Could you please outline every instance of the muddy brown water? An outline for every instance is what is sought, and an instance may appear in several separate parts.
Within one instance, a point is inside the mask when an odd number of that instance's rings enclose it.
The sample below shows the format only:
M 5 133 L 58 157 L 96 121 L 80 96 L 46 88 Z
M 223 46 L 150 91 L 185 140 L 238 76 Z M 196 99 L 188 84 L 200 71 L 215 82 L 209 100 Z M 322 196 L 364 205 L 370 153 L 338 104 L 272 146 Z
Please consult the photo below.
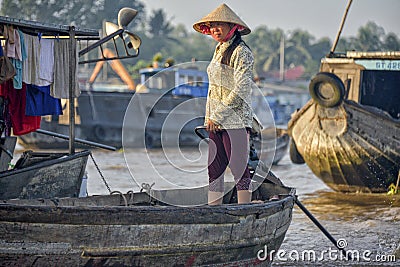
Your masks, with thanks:
M 298 207 L 294 208 L 293 219 L 280 250 L 274 253 L 275 257 L 273 266 L 400 266 L 400 195 L 395 196 L 366 194 L 347 194 L 335 192 L 329 188 L 311 172 L 307 165 L 294 165 L 290 160 L 287 154 L 272 170 L 287 186 L 295 187 L 300 200 L 304 205 L 353 258 L 347 261 L 333 244 L 328 239 Z M 186 148 L 180 151 L 173 149 L 169 150 L 155 149 L 148 151 L 141 149 L 133 149 L 122 151 L 111 152 L 99 149 L 93 150 L 93 156 L 101 172 L 89 157 L 87 169 L 88 182 L 87 192 L 91 195 L 109 193 L 105 181 L 112 191 L 128 192 L 130 190 L 139 191 L 143 183 L 151 184 L 155 182 L 155 187 L 164 188 L 178 186 L 195 187 L 207 184 L 206 165 L 206 150 L 204 146 L 200 149 L 194 148 Z M 227 180 L 231 179 L 228 173 Z

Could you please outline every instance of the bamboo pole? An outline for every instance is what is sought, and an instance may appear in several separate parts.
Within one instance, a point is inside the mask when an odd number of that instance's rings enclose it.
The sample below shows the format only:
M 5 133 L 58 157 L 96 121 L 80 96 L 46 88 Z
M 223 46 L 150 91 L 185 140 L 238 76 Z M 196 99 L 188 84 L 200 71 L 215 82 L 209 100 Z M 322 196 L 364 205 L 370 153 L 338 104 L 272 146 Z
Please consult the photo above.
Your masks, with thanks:
M 339 30 L 337 34 L 334 42 L 331 49 L 330 54 L 331 55 L 333 54 L 335 50 L 339 39 L 345 23 L 346 18 L 352 2 L 352 0 L 349 0 L 349 1 L 346 8 L 345 12 L 342 18 L 341 24 L 339 28 Z

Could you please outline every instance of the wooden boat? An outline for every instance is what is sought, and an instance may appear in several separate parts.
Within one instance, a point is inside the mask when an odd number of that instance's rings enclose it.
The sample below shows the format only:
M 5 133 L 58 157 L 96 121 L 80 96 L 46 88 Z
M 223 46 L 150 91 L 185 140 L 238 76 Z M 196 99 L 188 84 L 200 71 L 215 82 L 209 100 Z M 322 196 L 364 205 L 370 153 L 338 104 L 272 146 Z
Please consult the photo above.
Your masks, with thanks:
M 141 83 L 136 91 L 115 87 L 107 88 L 100 85 L 92 90 L 83 90 L 78 99 L 78 114 L 76 127 L 76 136 L 81 139 L 117 147 L 128 146 L 136 146 L 145 140 L 147 148 L 159 148 L 162 142 L 163 146 L 176 145 L 175 137 L 179 134 L 179 144 L 185 146 L 198 146 L 200 139 L 192 132 L 196 126 L 204 123 L 205 105 L 208 88 L 208 78 L 206 72 L 195 68 L 190 64 L 181 64 L 184 66 L 166 69 L 158 68 L 147 68 L 141 70 Z M 64 140 L 34 132 L 19 137 L 20 143 L 26 147 L 49 148 L 61 148 L 66 147 L 68 143 Z M 66 135 L 69 131 L 68 111 L 62 116 L 48 116 L 42 119 L 41 129 Z M 286 134 L 277 135 L 273 142 L 277 145 L 269 153 L 276 153 L 276 163 L 284 156 L 287 150 L 289 139 Z M 287 109 L 293 105 L 286 104 L 277 105 L 278 100 L 274 97 L 274 103 L 270 105 L 276 123 L 287 122 Z M 168 115 L 179 106 L 179 111 L 174 120 L 168 119 Z M 131 114 L 129 123 L 124 123 L 124 118 L 127 111 Z M 265 108 L 265 102 L 261 104 L 254 103 L 261 108 Z M 166 138 L 161 141 L 161 129 Z M 136 101 L 130 102 L 134 96 Z M 111 109 L 104 109 L 105 105 Z M 195 77 L 197 82 L 192 82 Z M 178 134 L 177 129 L 182 129 Z
M 286 131 L 285 133 L 281 133 L 277 138 L 276 146 L 275 151 L 274 159 L 273 161 L 273 165 L 277 165 L 280 161 L 286 154 L 287 153 L 290 141 L 290 138 Z
M 253 198 L 262 201 L 242 205 L 234 204 L 237 200 L 233 189 L 224 196 L 225 204 L 219 206 L 197 205 L 207 201 L 207 188 L 164 190 L 91 197 L 30 200 L 9 200 L 0 202 L 0 263 L 10 266 L 145 266 L 270 266 L 272 260 L 265 256 L 266 251 L 278 250 L 284 238 L 291 221 L 295 195 L 294 189 L 265 182 L 253 193 Z M 167 204 L 159 199 L 181 200 L 188 205 L 197 206 L 178 206 Z
M 398 183 L 400 166 L 400 89 L 400 52 L 349 52 L 345 55 L 337 55 L 333 54 L 322 60 L 320 72 L 311 81 L 309 90 L 312 98 L 301 110 L 293 114 L 292 118 L 288 125 L 288 130 L 292 140 L 290 147 L 291 160 L 296 163 L 307 163 L 311 170 L 329 186 L 337 191 L 352 192 L 362 191 L 371 192 L 387 192 L 390 185 Z
M 64 197 L 78 197 L 80 192 L 83 177 L 85 172 L 87 161 L 90 151 L 86 150 L 74 153 L 75 154 L 63 153 L 37 152 L 25 151 L 15 165 L 13 169 L 0 172 L 0 200 L 17 198 L 26 199 L 41 198 Z

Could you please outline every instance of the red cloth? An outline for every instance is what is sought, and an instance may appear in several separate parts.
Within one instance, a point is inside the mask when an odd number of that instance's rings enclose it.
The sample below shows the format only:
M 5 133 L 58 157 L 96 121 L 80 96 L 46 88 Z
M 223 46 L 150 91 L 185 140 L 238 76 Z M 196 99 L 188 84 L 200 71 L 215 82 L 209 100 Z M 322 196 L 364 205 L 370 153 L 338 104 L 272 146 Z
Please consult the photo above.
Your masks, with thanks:
M 0 85 L 0 95 L 6 99 L 8 103 L 8 109 L 11 119 L 12 126 L 14 135 L 23 135 L 35 131 L 40 128 L 41 116 L 29 116 L 25 115 L 26 103 L 26 85 L 24 82 L 21 89 L 14 89 L 12 79 Z

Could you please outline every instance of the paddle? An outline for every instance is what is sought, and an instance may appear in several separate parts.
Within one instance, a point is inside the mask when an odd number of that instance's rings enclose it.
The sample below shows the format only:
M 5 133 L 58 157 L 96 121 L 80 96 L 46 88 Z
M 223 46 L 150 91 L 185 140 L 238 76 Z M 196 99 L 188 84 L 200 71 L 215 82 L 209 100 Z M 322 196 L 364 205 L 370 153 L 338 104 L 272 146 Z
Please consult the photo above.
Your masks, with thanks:
M 90 146 L 101 148 L 113 151 L 116 151 L 116 148 L 114 147 L 98 143 L 77 138 L 75 138 L 74 141 L 80 143 Z M 49 131 L 41 129 L 37 129 L 36 132 L 39 133 L 55 137 L 67 140 L 69 140 L 69 137 L 65 135 Z
M 351 261 L 351 256 L 346 252 L 344 248 L 339 245 L 337 240 L 324 228 L 318 220 L 314 217 L 310 211 L 306 209 L 306 208 L 300 201 L 296 195 L 295 202 L 297 205 L 309 218 L 322 232 L 335 246 L 335 247 L 339 249 L 346 258 L 347 260 L 347 256 Z M 283 185 L 280 180 L 272 171 L 269 171 L 270 175 L 267 175 L 265 179 L 276 185 Z M 277 183 L 276 180 L 280 181 L 280 183 Z M 273 178 L 272 180 L 270 177 L 271 175 Z
M 335 246 L 335 247 L 339 249 L 345 257 L 351 259 L 351 256 L 346 252 L 344 248 L 339 245 L 337 240 L 324 228 L 321 224 L 311 213 L 300 201 L 296 195 L 295 202 L 297 205 L 309 218 L 322 232 Z M 271 171 L 264 172 L 267 174 L 263 179 L 268 181 L 275 185 L 284 186 L 281 180 Z M 195 128 L 195 132 L 200 138 L 204 140 L 208 143 L 208 140 L 204 133 L 208 133 L 205 130 L 205 126 L 199 126 Z M 250 149 L 251 156 L 252 160 L 259 159 L 254 149 Z M 259 162 L 261 169 L 266 170 L 265 166 L 261 160 Z

